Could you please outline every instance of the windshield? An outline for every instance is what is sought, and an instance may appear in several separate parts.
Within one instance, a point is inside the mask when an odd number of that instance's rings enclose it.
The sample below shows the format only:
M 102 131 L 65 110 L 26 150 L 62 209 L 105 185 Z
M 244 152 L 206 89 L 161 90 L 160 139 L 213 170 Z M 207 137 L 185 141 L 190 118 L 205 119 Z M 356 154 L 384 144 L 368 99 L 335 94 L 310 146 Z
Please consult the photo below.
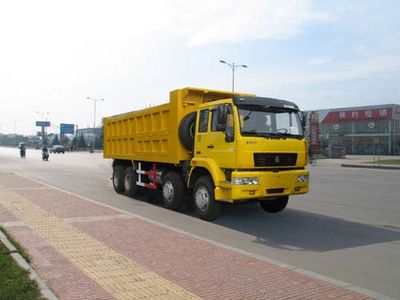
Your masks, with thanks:
M 290 111 L 286 110 L 269 108 L 265 109 L 262 107 L 253 107 L 249 108 L 239 107 L 240 123 L 242 136 L 282 136 L 287 136 L 302 137 L 303 133 L 299 116 L 297 111 Z

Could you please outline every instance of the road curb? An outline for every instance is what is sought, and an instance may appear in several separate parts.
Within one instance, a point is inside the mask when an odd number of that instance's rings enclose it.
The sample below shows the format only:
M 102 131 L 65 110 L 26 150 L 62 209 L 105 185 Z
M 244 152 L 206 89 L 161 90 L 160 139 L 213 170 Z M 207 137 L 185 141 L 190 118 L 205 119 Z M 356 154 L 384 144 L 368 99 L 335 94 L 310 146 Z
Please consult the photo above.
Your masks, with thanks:
M 16 262 L 20 267 L 29 273 L 29 278 L 37 283 L 41 293 L 43 297 L 49 300 L 58 300 L 57 296 L 48 288 L 45 282 L 37 273 L 33 268 L 22 256 L 18 251 L 14 245 L 13 245 L 2 231 L 0 231 L 0 241 L 8 250 L 11 256 Z
M 353 164 L 341 164 L 341 167 L 358 168 L 378 169 L 391 170 L 400 170 L 400 167 L 396 166 L 378 165 L 371 165 Z

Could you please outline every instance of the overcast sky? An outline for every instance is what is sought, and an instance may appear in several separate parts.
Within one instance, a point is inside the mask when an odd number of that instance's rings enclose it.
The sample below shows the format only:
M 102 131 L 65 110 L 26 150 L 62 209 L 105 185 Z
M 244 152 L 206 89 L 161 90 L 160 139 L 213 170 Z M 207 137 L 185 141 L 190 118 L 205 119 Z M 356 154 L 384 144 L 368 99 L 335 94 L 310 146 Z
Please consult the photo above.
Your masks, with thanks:
M 231 72 L 228 66 L 218 63 L 220 59 L 249 66 L 236 71 L 236 90 L 294 101 L 304 110 L 394 103 L 400 105 L 400 6 L 398 0 L 326 0 L 322 1 L 302 0 L 201 0 L 93 1 L 80 0 L 56 1 L 25 1 L 0 1 L 0 133 L 12 133 L 33 134 L 40 129 L 35 126 L 35 121 L 43 119 L 39 112 L 50 112 L 43 115 L 54 125 L 73 123 L 82 128 L 93 126 L 93 103 L 85 97 L 105 98 L 97 107 L 97 124 L 101 123 L 101 117 L 143 108 L 167 102 L 170 90 L 190 86 L 227 90 L 231 90 Z M 49 132 L 56 132 L 58 127 L 51 127 Z

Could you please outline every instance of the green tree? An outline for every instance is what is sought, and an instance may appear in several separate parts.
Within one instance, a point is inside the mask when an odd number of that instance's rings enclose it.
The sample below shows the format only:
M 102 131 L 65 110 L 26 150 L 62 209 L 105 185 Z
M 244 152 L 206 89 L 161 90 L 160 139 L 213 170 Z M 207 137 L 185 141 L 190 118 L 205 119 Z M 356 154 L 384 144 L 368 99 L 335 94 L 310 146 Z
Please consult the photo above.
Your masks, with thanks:
M 81 148 L 87 148 L 87 143 L 83 135 L 80 135 L 78 139 L 78 147 Z
M 77 140 L 77 136 L 74 136 L 71 142 L 71 147 L 73 147 L 75 151 L 76 151 L 78 139 Z
M 99 135 L 96 136 L 95 143 L 95 148 L 98 149 L 103 149 L 103 130 L 101 130 Z
M 55 135 L 55 136 L 52 143 L 53 147 L 55 145 L 59 145 L 60 143 L 59 139 L 57 135 Z
M 70 138 L 68 136 L 64 135 L 62 137 L 62 144 L 64 145 L 69 144 L 70 140 Z

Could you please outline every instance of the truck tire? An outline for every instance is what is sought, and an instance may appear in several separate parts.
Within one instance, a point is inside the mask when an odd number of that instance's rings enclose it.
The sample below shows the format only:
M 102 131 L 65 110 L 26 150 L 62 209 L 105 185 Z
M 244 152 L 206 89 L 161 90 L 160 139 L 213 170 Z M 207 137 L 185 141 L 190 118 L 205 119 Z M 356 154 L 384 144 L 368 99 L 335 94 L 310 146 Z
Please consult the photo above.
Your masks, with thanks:
M 194 204 L 196 211 L 200 218 L 207 221 L 212 221 L 216 220 L 220 212 L 220 203 L 216 202 L 214 196 L 214 189 L 215 187 L 211 177 L 207 175 L 199 177 L 196 181 L 193 192 L 193 196 Z
M 124 187 L 125 195 L 132 197 L 137 195 L 139 191 L 139 188 L 136 183 L 137 179 L 137 174 L 135 170 L 134 171 L 132 167 L 127 167 L 124 172 Z
M 162 192 L 162 199 L 165 207 L 172 210 L 177 210 L 181 209 L 183 205 L 184 193 L 184 183 L 181 177 L 175 172 L 169 172 L 163 177 Z
M 282 197 L 278 197 L 271 199 L 265 198 L 267 199 L 261 199 L 260 198 L 259 203 L 261 207 L 265 212 L 272 213 L 276 213 L 280 212 L 285 209 L 288 203 L 288 200 L 289 196 L 280 196 Z
M 113 175 L 112 179 L 114 190 L 118 193 L 122 193 L 124 190 L 124 166 L 120 165 L 116 165 L 113 169 Z
M 182 119 L 179 125 L 178 133 L 179 139 L 182 145 L 189 151 L 193 151 L 194 145 L 195 126 L 196 112 L 191 112 Z

